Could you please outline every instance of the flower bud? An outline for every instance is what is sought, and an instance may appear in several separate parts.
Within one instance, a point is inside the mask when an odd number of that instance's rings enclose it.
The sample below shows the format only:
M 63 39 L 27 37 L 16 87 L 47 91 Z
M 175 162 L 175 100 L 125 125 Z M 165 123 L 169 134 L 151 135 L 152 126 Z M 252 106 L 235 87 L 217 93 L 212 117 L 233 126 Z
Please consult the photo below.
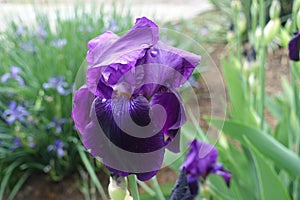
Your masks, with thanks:
M 114 200 L 121 200 L 130 199 L 129 193 L 127 189 L 127 181 L 125 177 L 117 176 L 111 176 L 110 178 L 110 182 L 108 187 L 108 191 L 111 199 Z
M 231 5 L 232 8 L 236 11 L 240 11 L 242 6 L 240 0 L 232 0 Z
M 238 28 L 238 32 L 240 35 L 246 30 L 247 26 L 247 21 L 244 13 L 240 12 L 238 15 L 238 20 L 237 24 Z
M 273 0 L 269 11 L 270 18 L 273 19 L 278 18 L 280 15 L 281 8 L 280 3 L 278 0 Z
M 286 29 L 282 28 L 280 30 L 280 35 L 279 33 L 281 45 L 285 48 L 289 47 L 288 46 L 288 44 L 291 38 L 288 31 Z
M 289 18 L 286 22 L 284 27 L 287 32 L 290 32 L 291 30 L 292 24 L 292 20 Z
M 267 45 L 274 39 L 279 30 L 280 26 L 280 20 L 281 19 L 277 18 L 273 20 L 270 20 L 266 26 L 265 25 L 264 32 L 264 44 Z
M 298 11 L 300 8 L 300 0 L 295 0 L 293 6 L 293 10 Z
M 259 8 L 258 4 L 256 0 L 253 0 L 252 5 L 251 3 L 251 8 L 250 9 L 252 10 L 250 10 L 252 18 L 257 18 L 259 12 Z

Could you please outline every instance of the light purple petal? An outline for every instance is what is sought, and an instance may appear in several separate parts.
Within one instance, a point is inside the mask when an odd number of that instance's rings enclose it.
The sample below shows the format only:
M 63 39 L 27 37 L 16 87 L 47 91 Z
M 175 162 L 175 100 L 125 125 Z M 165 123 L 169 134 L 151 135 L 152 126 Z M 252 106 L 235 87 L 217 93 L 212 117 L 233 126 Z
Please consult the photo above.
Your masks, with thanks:
M 102 74 L 105 80 L 111 84 L 115 82 L 120 78 L 122 74 L 126 72 L 136 65 L 137 60 L 144 56 L 146 49 L 152 46 L 157 43 L 158 39 L 158 28 L 156 24 L 149 20 L 145 18 L 141 18 L 136 20 L 136 24 L 124 35 L 113 43 L 103 52 L 99 49 L 93 51 L 97 57 L 96 59 L 94 55 L 94 59 L 93 67 L 88 68 L 87 73 L 87 85 L 92 93 L 96 94 L 96 87 Z
M 3 83 L 7 82 L 7 80 L 11 77 L 10 73 L 5 73 L 1 78 L 1 82 Z
M 75 123 L 76 128 L 77 128 L 82 135 L 84 132 L 84 130 L 90 121 L 90 111 L 92 103 L 94 99 L 94 95 L 91 93 L 89 91 L 86 86 L 83 86 L 76 92 L 73 103 L 72 117 Z

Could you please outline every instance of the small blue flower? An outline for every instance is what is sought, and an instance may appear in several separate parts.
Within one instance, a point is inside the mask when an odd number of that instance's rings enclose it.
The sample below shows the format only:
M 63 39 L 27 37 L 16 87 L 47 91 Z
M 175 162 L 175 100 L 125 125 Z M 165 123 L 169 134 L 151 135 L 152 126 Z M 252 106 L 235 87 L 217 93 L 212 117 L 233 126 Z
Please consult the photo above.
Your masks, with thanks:
M 37 49 L 33 44 L 33 43 L 34 42 L 30 41 L 26 43 L 21 43 L 20 46 L 22 50 L 27 51 L 32 53 L 36 53 Z
M 5 83 L 9 80 L 7 79 L 12 79 L 17 81 L 19 84 L 19 85 L 23 86 L 24 85 L 24 81 L 22 77 L 18 74 L 22 71 L 21 70 L 20 68 L 15 66 L 11 66 L 10 68 L 10 72 L 6 73 L 5 74 L 1 76 L 1 82 L 4 83 Z
M 70 86 L 69 85 L 68 83 L 63 80 L 66 79 L 62 76 L 58 76 L 56 77 L 51 77 L 48 82 L 43 84 L 43 88 L 46 89 L 53 88 L 51 89 L 56 89 L 58 93 L 65 96 L 66 95 L 70 94 L 70 90 L 65 89 Z
M 26 117 L 29 115 L 28 111 L 22 105 L 18 104 L 14 101 L 11 101 L 8 109 L 3 112 L 2 114 L 2 118 L 4 118 L 9 125 L 13 123 L 17 120 L 21 122 L 24 122 Z
M 67 40 L 65 39 L 55 39 L 57 40 L 53 40 L 51 43 L 51 46 L 58 48 L 62 48 L 63 47 L 67 44 Z
M 27 139 L 28 145 L 30 148 L 34 148 L 36 145 L 32 137 L 28 137 Z
M 49 122 L 51 123 L 47 124 L 46 128 L 49 129 L 53 128 L 55 129 L 55 133 L 58 134 L 62 132 L 62 125 L 66 123 L 67 121 L 67 119 L 63 118 L 60 119 L 56 117 L 54 117 L 52 121 L 53 122 Z
M 20 36 L 25 32 L 24 25 L 20 25 L 22 26 L 19 26 L 15 32 L 15 34 L 18 38 Z
M 39 38 L 44 39 L 48 36 L 48 34 L 44 26 L 40 25 L 37 27 L 36 34 Z
M 14 137 L 12 146 L 8 149 L 11 151 L 15 151 L 14 150 L 23 146 L 23 144 L 19 137 Z
M 55 139 L 54 144 L 50 145 L 47 147 L 47 151 L 56 151 L 56 152 L 58 156 L 59 157 L 63 157 L 65 154 L 65 150 L 64 152 L 63 148 L 65 145 L 65 143 L 59 139 Z

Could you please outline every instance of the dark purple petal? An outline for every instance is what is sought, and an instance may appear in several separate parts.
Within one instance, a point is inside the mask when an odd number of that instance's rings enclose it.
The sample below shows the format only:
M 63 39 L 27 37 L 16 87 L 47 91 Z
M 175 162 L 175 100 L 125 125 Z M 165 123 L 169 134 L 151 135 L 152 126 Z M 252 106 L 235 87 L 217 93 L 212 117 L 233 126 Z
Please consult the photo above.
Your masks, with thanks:
M 184 111 L 183 106 L 178 96 L 177 97 L 174 93 L 168 92 L 164 92 L 166 93 L 156 94 L 154 95 L 151 102 L 151 106 L 155 105 L 159 105 L 163 107 L 163 108 L 166 112 L 167 117 L 166 120 L 158 118 L 161 116 L 157 116 L 157 121 L 160 122 L 164 122 L 163 126 L 162 124 L 163 129 L 162 130 L 165 135 L 169 136 L 171 140 L 176 137 L 176 135 L 179 131 L 180 127 L 186 122 L 185 112 Z M 168 149 L 173 151 L 174 152 L 179 152 L 179 140 L 177 140 L 177 143 L 171 143 L 170 147 Z
M 232 176 L 230 172 L 224 169 L 225 168 L 221 165 L 223 164 L 217 163 L 212 167 L 211 172 L 212 173 L 214 173 L 219 175 L 222 176 L 228 187 L 230 186 L 230 181 Z
M 144 137 L 143 132 L 136 131 L 132 126 L 131 119 L 138 125 L 146 125 L 150 123 L 149 109 L 150 109 L 149 105 L 144 97 L 140 96 L 134 99 L 130 99 L 127 97 L 122 96 L 118 97 L 104 101 L 101 99 L 97 98 L 95 104 L 95 110 L 97 115 L 98 121 L 105 134 L 113 144 L 124 150 L 131 152 L 140 153 L 146 153 L 155 151 L 164 147 L 165 146 L 163 133 L 159 132 L 154 135 L 150 137 Z M 124 132 L 124 130 L 129 130 L 132 132 L 128 133 Z M 138 134 L 141 137 L 137 137 Z M 129 116 L 133 116 L 132 118 Z
M 92 109 L 89 111 L 85 111 L 91 114 L 87 117 L 90 121 L 86 125 L 81 133 L 83 143 L 86 149 L 90 150 L 91 155 L 95 157 L 100 157 L 105 166 L 114 173 L 120 175 L 137 174 L 140 180 L 147 180 L 153 176 L 160 168 L 162 164 L 164 155 L 164 148 L 159 148 L 164 145 L 163 133 L 159 133 L 153 136 L 149 139 L 141 138 L 135 138 L 125 133 L 116 126 L 116 122 L 113 121 L 112 112 L 112 104 L 116 105 L 117 102 L 111 104 L 111 100 L 105 100 L 95 99 L 91 107 L 96 109 Z M 133 141 L 129 141 L 128 138 L 133 139 Z M 122 137 L 116 137 L 115 134 L 116 134 Z M 122 117 L 120 117 L 120 121 L 122 121 Z M 143 132 L 140 132 L 141 136 Z M 129 151 L 123 149 L 125 149 L 131 150 Z M 137 151 L 135 152 L 129 152 L 131 151 Z M 149 152 L 147 153 L 141 153 L 143 152 Z M 149 151 L 153 150 L 153 152 Z
M 188 176 L 188 178 L 187 179 L 190 191 L 193 197 L 197 196 L 199 191 L 199 177 L 195 176 Z
M 299 61 L 299 57 L 300 41 L 300 31 L 299 31 L 295 33 L 294 32 L 294 36 L 289 43 L 288 47 L 289 49 L 289 56 L 291 60 L 295 61 Z
M 191 148 L 186 157 L 186 159 L 182 166 L 186 168 L 187 173 L 192 175 L 195 176 L 202 177 L 205 179 L 208 174 L 210 170 L 212 165 L 217 162 L 216 161 L 218 156 L 218 153 L 214 146 L 210 144 L 199 142 L 195 140 L 190 143 Z

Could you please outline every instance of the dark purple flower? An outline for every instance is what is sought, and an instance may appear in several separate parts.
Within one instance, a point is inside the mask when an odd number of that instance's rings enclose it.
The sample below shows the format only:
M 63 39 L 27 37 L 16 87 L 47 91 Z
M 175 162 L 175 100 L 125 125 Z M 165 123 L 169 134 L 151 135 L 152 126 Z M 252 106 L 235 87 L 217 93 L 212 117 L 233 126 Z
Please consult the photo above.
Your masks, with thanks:
M 70 90 L 69 90 L 65 88 L 69 87 L 69 85 L 66 81 L 65 83 L 65 78 L 62 76 L 59 76 L 55 77 L 51 77 L 48 82 L 43 84 L 43 88 L 46 89 L 50 89 L 48 88 L 55 89 L 56 89 L 58 93 L 62 95 L 66 95 L 70 94 Z
M 51 43 L 51 46 L 58 48 L 62 48 L 63 47 L 67 44 L 67 40 L 65 39 L 55 39 L 57 40 L 53 40 Z
M 2 118 L 4 118 L 8 124 L 12 124 L 13 123 L 17 120 L 21 122 L 24 122 L 26 117 L 29 115 L 28 111 L 22 105 L 18 104 L 14 101 L 11 101 L 8 109 L 3 112 L 2 114 Z
M 25 51 L 32 52 L 30 53 L 35 53 L 37 50 L 38 49 L 34 46 L 32 41 L 30 41 L 26 43 L 21 43 L 20 45 L 21 49 L 23 49 Z
M 190 200 L 194 199 L 194 195 L 192 195 L 191 190 L 190 190 L 188 182 L 185 168 L 184 167 L 181 171 L 179 176 L 174 187 L 170 196 L 169 200 Z
M 47 151 L 55 151 L 57 153 L 58 157 L 63 157 L 65 154 L 65 150 L 64 152 L 63 148 L 65 145 L 65 143 L 59 139 L 55 139 L 54 143 L 51 146 L 50 144 L 47 148 Z
M 231 177 L 231 173 L 225 170 L 221 164 L 217 162 L 218 153 L 214 146 L 210 144 L 205 143 L 195 140 L 194 140 L 189 144 L 191 148 L 187 155 L 185 160 L 181 168 L 186 170 L 188 183 L 191 192 L 195 197 L 198 193 L 199 183 L 199 179 L 205 180 L 208 175 L 212 173 L 222 176 L 228 186 L 229 186 Z
M 58 134 L 62 132 L 62 125 L 66 123 L 67 121 L 67 119 L 63 118 L 60 119 L 56 117 L 54 117 L 52 121 L 53 122 L 49 122 L 51 123 L 47 124 L 46 128 L 49 129 L 53 128 L 55 129 L 55 133 Z
M 21 72 L 21 68 L 15 66 L 11 66 L 10 68 L 10 72 L 6 73 L 5 74 L 1 76 L 1 81 L 2 83 L 6 83 L 9 79 L 12 79 L 18 82 L 19 84 L 19 85 L 23 86 L 24 85 L 24 81 L 22 77 L 18 74 Z
M 184 108 L 180 100 L 177 90 L 190 76 L 194 69 L 199 63 L 200 57 L 196 55 L 167 45 L 159 40 L 159 31 L 156 24 L 144 17 L 137 19 L 136 24 L 124 35 L 120 37 L 109 31 L 91 40 L 88 45 L 87 61 L 89 65 L 87 72 L 87 83 L 76 92 L 72 114 L 76 126 L 82 136 L 82 140 L 85 147 L 90 150 L 91 154 L 100 158 L 110 171 L 120 176 L 126 176 L 130 174 L 136 174 L 139 180 L 147 180 L 156 174 L 161 166 L 164 156 L 165 147 L 175 152 L 179 151 L 179 140 L 174 139 L 185 121 Z
M 289 51 L 289 56 L 291 60 L 295 61 L 299 61 L 299 57 L 300 41 L 300 31 L 298 31 L 294 33 L 294 37 L 291 40 L 288 45 Z

